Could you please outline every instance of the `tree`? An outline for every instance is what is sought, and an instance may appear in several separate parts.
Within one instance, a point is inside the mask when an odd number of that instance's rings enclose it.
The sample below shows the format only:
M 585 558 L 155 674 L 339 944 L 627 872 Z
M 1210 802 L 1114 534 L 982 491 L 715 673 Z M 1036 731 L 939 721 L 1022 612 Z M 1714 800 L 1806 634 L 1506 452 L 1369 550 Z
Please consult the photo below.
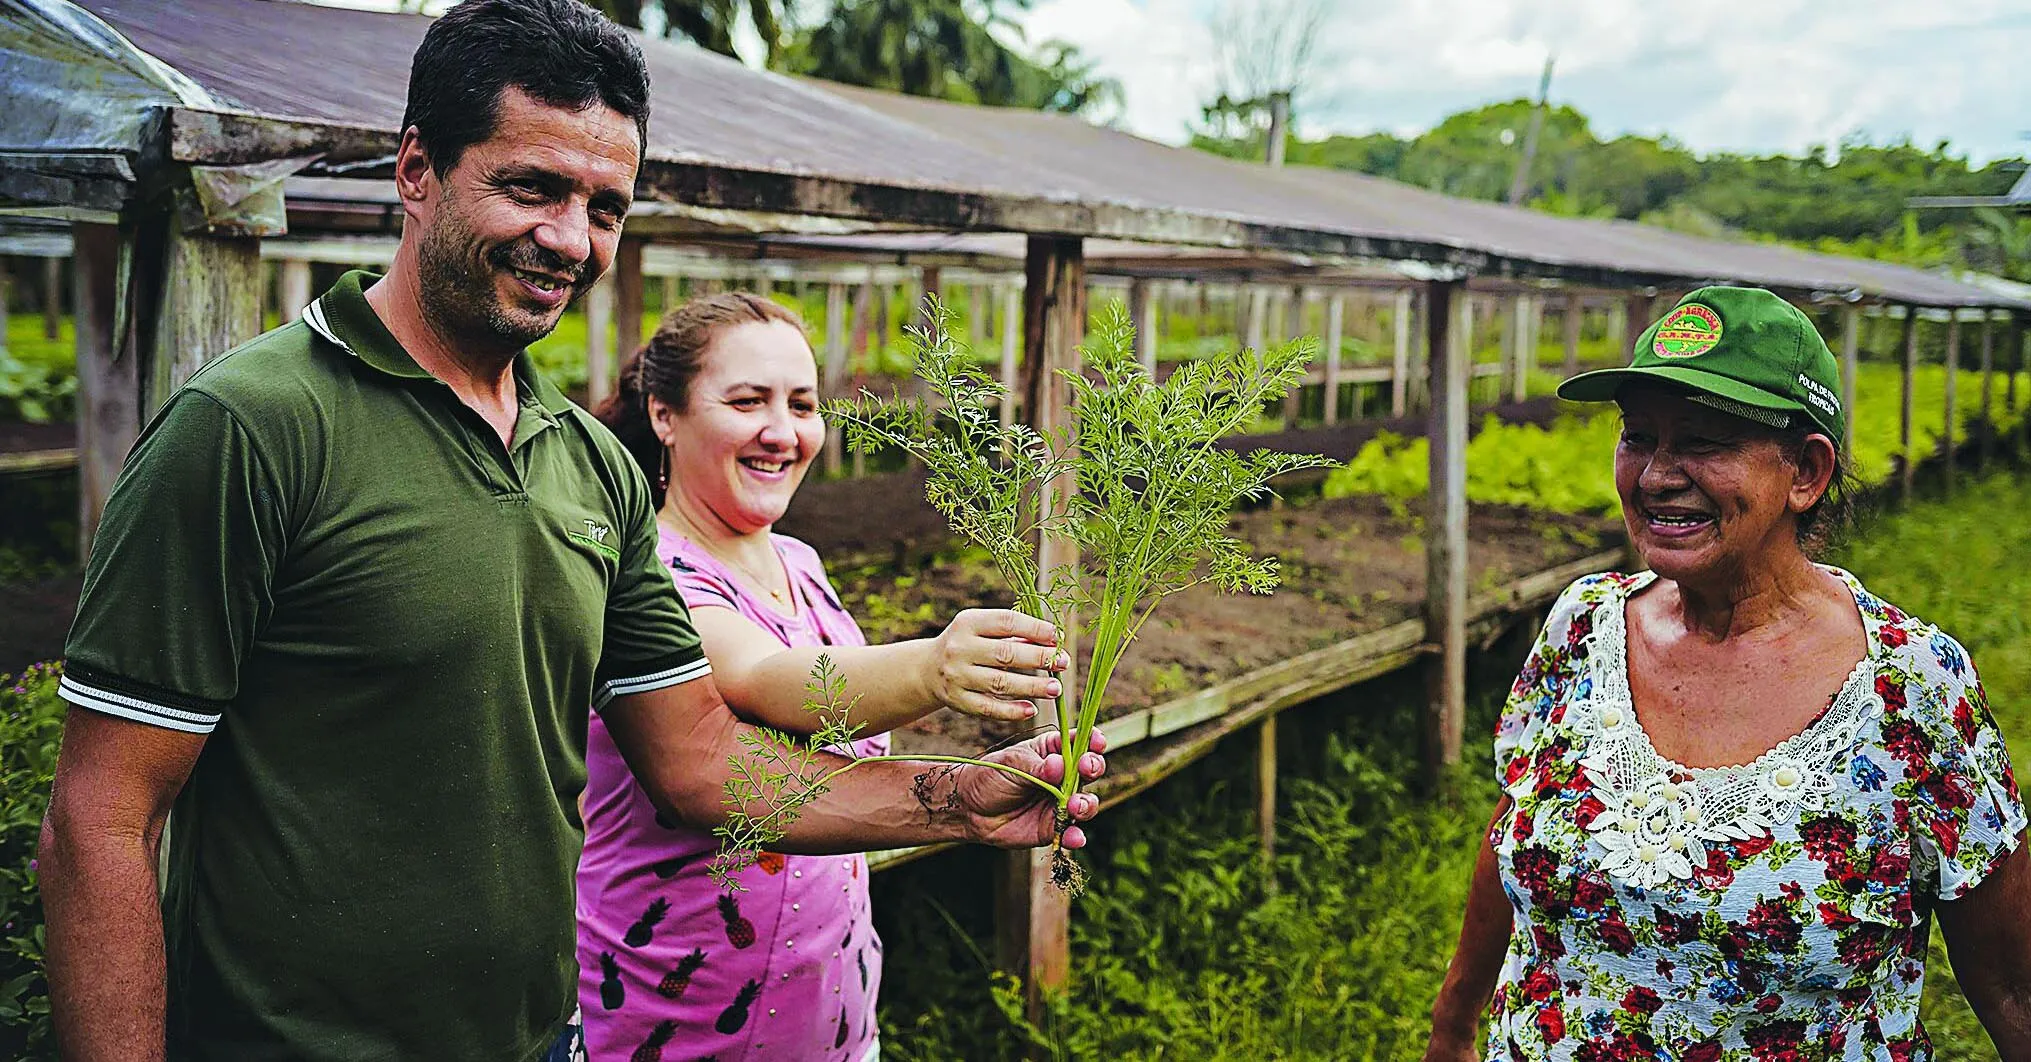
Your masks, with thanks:
M 765 59 L 773 65 L 783 45 L 785 20 L 792 14 L 795 0 L 584 0 L 625 27 L 640 29 L 658 27 L 665 36 L 683 36 L 716 53 L 738 58 L 733 39 L 741 18 L 746 17 L 762 40 L 767 51 Z
M 1047 42 L 1033 59 L 1002 40 L 1004 35 L 1021 40 L 1021 28 L 1008 17 L 1008 9 L 1027 7 L 1028 0 L 838 0 L 825 20 L 798 33 L 782 59 L 784 69 L 835 81 L 954 101 L 1088 114 L 1120 102 L 1119 84 L 1097 74 L 1094 64 L 1066 42 Z
M 1273 104 L 1280 97 L 1289 108 L 1285 136 L 1291 137 L 1296 115 L 1318 89 L 1326 58 L 1319 46 L 1328 8 L 1326 0 L 1235 0 L 1214 14 L 1208 26 L 1217 49 L 1215 96 L 1202 106 L 1202 124 L 1194 139 L 1229 145 L 1222 153 L 1257 159 L 1264 158 Z

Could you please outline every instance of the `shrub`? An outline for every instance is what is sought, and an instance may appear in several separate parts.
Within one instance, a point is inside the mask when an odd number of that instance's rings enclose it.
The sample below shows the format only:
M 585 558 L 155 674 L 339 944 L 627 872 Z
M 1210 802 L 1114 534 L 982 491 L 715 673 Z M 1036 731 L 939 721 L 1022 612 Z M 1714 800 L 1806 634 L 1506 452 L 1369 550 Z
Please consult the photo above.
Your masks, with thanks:
M 34 856 L 57 757 L 64 707 L 56 692 L 61 668 L 55 662 L 32 666 L 18 676 L 0 676 L 0 1057 L 30 1059 L 54 1058 L 47 984 L 43 976 L 44 932 Z

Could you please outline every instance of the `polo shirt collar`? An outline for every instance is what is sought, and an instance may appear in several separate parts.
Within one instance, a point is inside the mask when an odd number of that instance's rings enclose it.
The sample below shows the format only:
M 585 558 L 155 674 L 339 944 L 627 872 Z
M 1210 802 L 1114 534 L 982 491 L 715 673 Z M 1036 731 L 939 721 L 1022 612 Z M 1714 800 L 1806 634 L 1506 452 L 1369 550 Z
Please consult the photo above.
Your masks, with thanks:
M 410 379 L 436 379 L 419 366 L 385 326 L 364 295 L 365 288 L 380 279 L 380 275 L 364 270 L 352 270 L 344 274 L 325 294 L 305 308 L 303 320 L 309 328 L 364 363 L 389 375 Z M 537 370 L 526 349 L 516 356 L 514 372 L 524 391 L 552 414 L 563 414 L 573 405 L 568 398 Z

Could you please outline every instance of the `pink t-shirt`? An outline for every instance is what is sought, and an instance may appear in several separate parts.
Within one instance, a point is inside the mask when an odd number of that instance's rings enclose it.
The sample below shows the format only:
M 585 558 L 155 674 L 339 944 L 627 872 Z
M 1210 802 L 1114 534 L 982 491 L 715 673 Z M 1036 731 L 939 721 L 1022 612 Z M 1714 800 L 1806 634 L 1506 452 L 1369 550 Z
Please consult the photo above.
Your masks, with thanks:
M 881 945 L 870 920 L 866 862 L 864 856 L 767 856 L 739 876 L 747 891 L 724 897 L 706 875 L 719 841 L 709 833 L 669 822 L 656 813 L 595 712 L 588 732 L 585 846 L 578 873 L 580 997 L 588 1059 L 627 1060 L 662 1029 L 661 1061 L 790 1059 L 860 1060 L 876 1040 L 875 1005 L 882 967 Z M 814 550 L 796 538 L 771 537 L 797 596 L 796 616 L 786 616 L 745 590 L 731 571 L 689 541 L 663 531 L 659 550 L 689 608 L 731 608 L 790 646 L 861 646 L 866 639 L 838 601 Z M 861 755 L 885 754 L 889 740 L 884 734 L 855 743 Z

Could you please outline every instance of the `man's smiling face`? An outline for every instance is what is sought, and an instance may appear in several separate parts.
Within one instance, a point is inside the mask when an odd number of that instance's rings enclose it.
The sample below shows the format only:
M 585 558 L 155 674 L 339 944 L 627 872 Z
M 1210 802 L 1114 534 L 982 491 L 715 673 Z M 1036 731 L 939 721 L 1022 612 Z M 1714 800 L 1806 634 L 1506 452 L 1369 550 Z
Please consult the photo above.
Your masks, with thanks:
M 432 193 L 411 220 L 425 225 L 418 244 L 422 301 L 431 327 L 454 345 L 517 351 L 554 330 L 567 304 L 594 284 L 612 261 L 631 200 L 641 149 L 636 122 L 599 103 L 579 110 L 545 104 L 511 85 L 501 91 L 492 136 L 467 147 L 448 171 L 420 176 Z

